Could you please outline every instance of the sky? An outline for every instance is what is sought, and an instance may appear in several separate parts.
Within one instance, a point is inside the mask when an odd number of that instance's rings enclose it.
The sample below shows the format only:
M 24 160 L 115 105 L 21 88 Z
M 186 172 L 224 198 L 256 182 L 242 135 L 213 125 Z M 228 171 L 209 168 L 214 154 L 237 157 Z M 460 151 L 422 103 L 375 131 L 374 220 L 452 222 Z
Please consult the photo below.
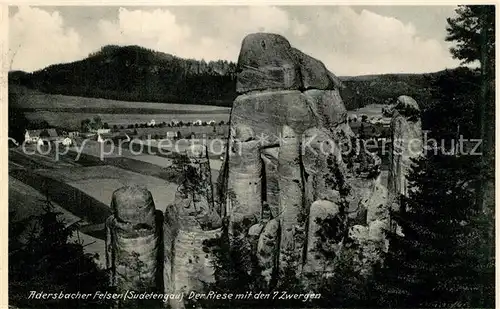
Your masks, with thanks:
M 271 32 L 284 35 L 293 46 L 322 61 L 330 71 L 340 76 L 391 73 L 418 73 L 431 72 L 458 66 L 460 62 L 452 58 L 449 50 L 451 42 L 445 42 L 447 18 L 455 15 L 455 6 L 233 6 L 118 7 L 86 6 L 36 7 L 23 6 L 9 8 L 9 53 L 11 70 L 35 71 L 52 64 L 69 62 L 82 59 L 107 44 L 126 45 L 137 45 L 185 58 L 237 61 L 241 42 L 245 35 L 254 32 Z

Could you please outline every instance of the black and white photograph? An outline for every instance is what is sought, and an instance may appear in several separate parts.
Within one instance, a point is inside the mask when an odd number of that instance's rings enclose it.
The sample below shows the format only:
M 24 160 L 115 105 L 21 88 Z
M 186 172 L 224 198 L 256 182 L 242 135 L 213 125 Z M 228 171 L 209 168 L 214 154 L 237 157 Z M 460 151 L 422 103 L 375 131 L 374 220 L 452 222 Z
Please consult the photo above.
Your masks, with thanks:
M 6 81 L 3 98 L 8 104 L 8 142 L 8 174 L 3 178 L 8 184 L 8 265 L 8 308 L 170 309 L 279 308 L 495 308 L 495 46 L 496 8 L 495 4 L 399 5 L 313 5 L 304 1 L 302 5 L 265 4 L 155 5 L 4 5 L 6 36 L 2 46 Z

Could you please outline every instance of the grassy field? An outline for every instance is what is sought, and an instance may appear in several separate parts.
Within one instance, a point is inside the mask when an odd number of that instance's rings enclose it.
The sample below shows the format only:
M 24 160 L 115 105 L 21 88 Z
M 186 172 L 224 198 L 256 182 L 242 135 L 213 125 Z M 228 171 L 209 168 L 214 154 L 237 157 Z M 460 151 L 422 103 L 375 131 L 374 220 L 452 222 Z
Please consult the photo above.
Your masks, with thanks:
M 70 158 L 62 156 L 59 160 L 56 160 L 55 155 L 55 151 L 51 152 L 46 155 L 43 155 L 35 151 L 36 146 L 32 145 L 26 146 L 26 150 L 34 154 L 25 153 L 21 148 L 13 148 L 9 149 L 9 161 L 14 162 L 24 167 L 33 169 L 52 168 L 67 168 L 71 167 L 80 166 L 81 165 Z M 44 151 L 46 149 L 41 149 Z
M 110 205 L 112 194 L 114 191 L 126 185 L 131 185 L 135 184 L 144 186 L 151 191 L 157 209 L 164 211 L 167 205 L 173 203 L 175 195 L 178 185 L 159 178 L 141 174 L 112 166 L 100 166 L 98 167 L 85 167 L 69 169 L 45 170 L 38 172 L 45 176 L 58 179 L 76 188 L 86 194 L 107 205 Z
M 58 112 L 41 110 L 36 112 L 31 111 L 25 113 L 26 117 L 33 123 L 40 123 L 45 120 L 50 126 L 66 128 L 76 130 L 80 128 L 81 121 L 87 119 L 92 119 L 97 116 L 101 117 L 102 121 L 109 124 L 111 126 L 115 125 L 120 126 L 126 126 L 130 124 L 136 124 L 146 123 L 154 119 L 158 123 L 164 122 L 169 123 L 174 120 L 186 122 L 192 122 L 198 120 L 209 122 L 207 121 L 215 120 L 217 123 L 223 121 L 227 122 L 229 119 L 229 113 L 204 113 L 198 112 L 178 114 L 169 113 L 161 112 L 163 113 L 153 115 L 141 113 L 140 109 L 134 109 L 135 113 L 117 114 L 102 113 L 98 112 L 93 113 L 73 112 Z
M 9 212 L 13 211 L 12 215 L 9 215 L 9 220 L 15 221 L 19 221 L 26 218 L 39 215 L 43 213 L 43 207 L 46 197 L 38 191 L 13 177 L 9 176 Z M 73 224 L 81 219 L 54 202 L 52 202 L 55 211 L 61 213 L 60 218 L 68 225 Z
M 230 108 L 210 105 L 199 105 L 168 103 L 134 102 L 72 96 L 46 94 L 15 85 L 9 85 L 9 95 L 13 96 L 9 108 L 20 109 L 25 112 L 26 117 L 33 123 L 47 122 L 51 126 L 72 129 L 79 129 L 82 120 L 89 119 L 100 116 L 102 120 L 110 125 L 126 126 L 130 124 L 150 122 L 153 118 L 158 123 L 176 120 L 185 122 L 198 120 L 205 121 L 215 120 L 217 122 L 229 120 Z
M 348 115 L 358 115 L 365 115 L 369 118 L 376 116 L 378 116 L 382 117 L 382 108 L 386 105 L 382 104 L 371 104 L 366 106 L 352 111 L 348 111 Z
M 228 113 L 231 108 L 207 105 L 192 105 L 168 103 L 134 102 L 82 97 L 61 95 L 45 94 L 19 86 L 9 84 L 11 93 L 17 94 L 19 99 L 15 103 L 14 108 L 37 109 L 43 110 L 58 109 L 58 110 L 79 108 L 84 109 L 102 109 L 104 108 L 116 110 L 155 110 L 159 113 L 174 112 L 180 111 L 185 112 L 199 113 L 214 112 Z
M 37 216 L 43 213 L 44 201 L 46 197 L 33 188 L 12 177 L 9 177 L 9 212 L 13 211 L 9 216 L 9 222 L 17 222 L 21 220 L 29 218 L 31 216 Z M 96 261 L 103 267 L 105 263 L 105 246 L 104 241 L 81 232 L 72 234 L 70 241 L 80 241 L 85 247 L 86 252 L 93 254 L 97 253 L 99 257 Z M 66 225 L 73 224 L 81 219 L 56 203 L 52 202 L 55 211 L 60 213 L 60 217 Z M 34 223 L 26 225 L 26 232 L 28 232 Z M 86 222 L 80 222 L 81 226 Z

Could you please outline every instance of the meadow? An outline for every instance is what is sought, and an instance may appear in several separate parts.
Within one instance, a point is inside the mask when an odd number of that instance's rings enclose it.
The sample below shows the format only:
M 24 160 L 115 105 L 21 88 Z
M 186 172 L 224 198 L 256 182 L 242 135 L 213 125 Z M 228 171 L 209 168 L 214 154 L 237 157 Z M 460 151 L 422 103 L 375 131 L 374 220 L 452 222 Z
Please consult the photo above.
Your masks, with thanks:
M 218 111 L 222 113 L 228 112 L 231 108 L 217 106 L 205 105 L 192 105 L 169 103 L 162 103 L 140 102 L 112 100 L 107 99 L 51 94 L 47 94 L 20 86 L 14 85 L 9 85 L 9 93 L 17 95 L 17 99 L 12 107 L 15 108 L 48 110 L 55 109 L 59 110 L 80 108 L 81 109 L 98 109 L 129 110 L 133 109 L 140 110 L 157 110 L 159 114 L 168 111 L 185 111 L 197 113 L 204 112 L 214 112 Z
M 31 122 L 36 123 L 47 122 L 50 126 L 78 130 L 82 120 L 91 119 L 97 116 L 110 125 L 125 126 L 132 124 L 147 123 L 153 119 L 158 123 L 164 122 L 169 123 L 174 120 L 186 122 L 198 120 L 205 121 L 215 120 L 217 122 L 229 120 L 230 108 L 210 105 L 203 105 L 167 103 L 135 102 L 83 97 L 52 94 L 47 94 L 16 85 L 9 85 L 9 96 L 13 96 L 9 103 L 9 108 L 21 110 Z
M 157 124 L 163 122 L 169 123 L 175 120 L 185 122 L 192 122 L 198 120 L 207 122 L 213 120 L 217 123 L 221 121 L 227 122 L 229 119 L 229 112 L 225 113 L 208 113 L 194 112 L 178 114 L 163 112 L 155 115 L 141 113 L 141 109 L 133 109 L 134 113 L 116 114 L 102 113 L 98 110 L 94 113 L 70 112 L 59 112 L 43 110 L 25 112 L 26 117 L 32 122 L 36 123 L 47 122 L 50 126 L 57 127 L 61 127 L 74 130 L 80 129 L 82 120 L 88 119 L 92 119 L 97 116 L 101 118 L 103 123 L 108 123 L 110 127 L 114 125 L 123 126 L 146 123 L 154 119 Z
M 40 216 L 43 212 L 44 201 L 46 197 L 38 191 L 13 177 L 9 177 L 9 222 L 18 222 L 27 219 L 32 216 Z M 93 254 L 97 253 L 99 257 L 95 260 L 99 265 L 104 266 L 105 262 L 104 241 L 81 232 L 77 232 L 72 235 L 70 239 L 73 242 L 78 241 L 84 244 L 87 253 Z M 61 220 L 67 225 L 80 221 L 79 225 L 84 225 L 86 222 L 81 222 L 79 217 L 70 212 L 55 202 L 51 202 L 54 211 L 59 212 Z M 35 222 L 31 221 L 27 224 L 29 227 L 25 229 L 26 234 L 30 229 L 30 227 L 34 227 Z M 21 234 L 22 237 L 27 235 Z

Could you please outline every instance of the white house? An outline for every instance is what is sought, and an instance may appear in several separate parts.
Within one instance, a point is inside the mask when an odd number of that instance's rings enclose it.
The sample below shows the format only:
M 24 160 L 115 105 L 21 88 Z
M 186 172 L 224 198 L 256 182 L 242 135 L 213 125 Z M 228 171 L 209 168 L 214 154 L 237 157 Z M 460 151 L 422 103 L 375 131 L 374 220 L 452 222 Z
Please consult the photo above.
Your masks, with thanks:
M 156 124 L 155 120 L 153 118 L 151 121 L 147 123 L 147 126 L 155 126 Z
M 89 131 L 92 133 L 97 133 L 98 135 L 101 134 L 109 134 L 111 131 L 112 130 L 108 128 L 108 129 L 101 128 L 99 129 L 93 129 Z
M 63 145 L 68 146 L 72 145 L 73 142 L 71 138 L 67 137 L 65 137 L 55 140 L 55 143 L 58 143 Z
M 172 131 L 168 131 L 166 137 L 169 138 L 176 138 L 178 136 L 177 132 Z
M 112 129 L 107 128 L 109 129 L 100 128 L 102 129 L 98 129 L 97 132 L 97 134 L 109 134 L 111 130 Z
M 208 121 L 207 123 L 208 125 L 212 125 L 216 123 L 215 120 L 211 119 L 213 120 Z
M 69 146 L 72 145 L 72 139 L 68 137 L 63 138 L 60 142 L 65 146 Z
M 33 142 L 38 142 L 38 140 L 43 139 L 47 140 L 48 141 L 55 141 L 58 137 L 56 130 L 52 128 L 53 129 L 46 129 L 30 130 L 26 130 L 25 133 L 25 142 L 29 143 Z
M 41 130 L 26 130 L 25 133 L 25 142 L 29 143 L 30 142 L 36 142 L 38 141 Z
M 193 125 L 202 125 L 202 120 L 199 120 L 199 119 L 195 121 L 194 120 Z

